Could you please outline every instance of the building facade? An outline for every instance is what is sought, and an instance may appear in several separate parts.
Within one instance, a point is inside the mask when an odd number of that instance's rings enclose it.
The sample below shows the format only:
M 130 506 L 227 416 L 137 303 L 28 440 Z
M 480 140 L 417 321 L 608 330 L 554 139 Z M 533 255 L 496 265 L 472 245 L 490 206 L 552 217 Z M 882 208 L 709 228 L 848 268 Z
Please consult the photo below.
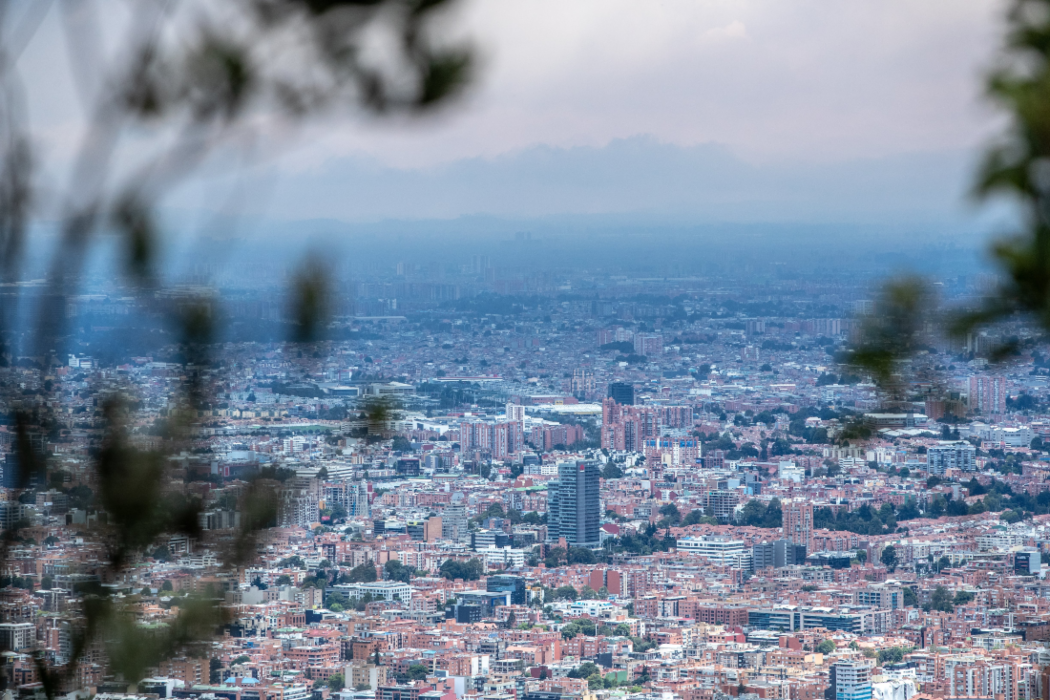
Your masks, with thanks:
M 969 390 L 968 405 L 971 410 L 984 414 L 1003 414 L 1006 410 L 1006 381 L 1004 377 L 986 376 L 976 376 L 969 379 Z
M 600 547 L 600 500 L 599 496 L 600 470 L 597 461 L 569 461 L 558 464 L 558 479 L 550 484 L 548 492 L 548 539 L 554 542 L 563 537 L 570 546 L 593 548 Z
M 958 469 L 968 472 L 976 471 L 976 448 L 970 443 L 961 441 L 930 446 L 927 450 L 927 470 L 930 474 L 943 475 L 949 469 Z

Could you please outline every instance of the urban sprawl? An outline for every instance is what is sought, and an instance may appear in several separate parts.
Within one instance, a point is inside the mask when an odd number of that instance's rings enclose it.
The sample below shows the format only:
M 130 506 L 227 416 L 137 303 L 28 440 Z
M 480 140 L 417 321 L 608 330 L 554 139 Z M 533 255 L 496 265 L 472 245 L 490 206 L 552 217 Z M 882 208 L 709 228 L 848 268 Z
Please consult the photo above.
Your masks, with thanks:
M 869 379 L 842 362 L 871 297 L 845 283 L 810 284 L 776 279 L 757 291 L 708 280 L 505 281 L 481 258 L 472 264 L 481 289 L 450 281 L 411 280 L 415 269 L 398 266 L 398 280 L 357 284 L 351 309 L 334 303 L 339 338 L 310 344 L 241 341 L 224 343 L 192 447 L 171 452 L 165 494 L 200 500 L 202 539 L 179 535 L 157 541 L 116 581 L 100 576 L 101 545 L 91 534 L 106 518 L 89 458 L 100 442 L 102 396 L 120 390 L 136 401 L 129 438 L 139 447 L 161 448 L 174 390 L 187 369 L 169 348 L 130 357 L 93 344 L 136 312 L 135 301 L 114 291 L 77 298 L 68 307 L 79 338 L 56 366 L 18 357 L 0 370 L 28 402 L 46 390 L 59 402 L 54 430 L 31 436 L 48 458 L 48 474 L 19 489 L 18 442 L 11 424 L 0 430 L 5 459 L 0 524 L 17 534 L 4 561 L 0 632 L 5 686 L 20 698 L 42 692 L 41 667 L 69 664 L 81 597 L 94 584 L 141 603 L 138 625 L 169 625 L 191 595 L 218 596 L 233 615 L 203 654 L 172 657 L 135 684 L 112 672 L 104 647 L 87 652 L 61 690 L 107 699 L 156 697 L 231 700 L 755 700 L 911 700 L 915 698 L 1050 699 L 1050 586 L 1046 582 L 1050 544 L 1050 348 L 1023 325 L 960 339 L 927 338 L 903 400 L 887 403 Z M 278 515 L 249 566 L 226 568 L 217 542 L 240 526 L 239 498 L 260 477 L 278 483 Z M 272 321 L 275 304 L 233 299 L 233 317 Z M 1019 349 L 1004 363 L 988 359 L 1007 338 Z M 945 291 L 965 297 L 969 282 L 953 280 Z

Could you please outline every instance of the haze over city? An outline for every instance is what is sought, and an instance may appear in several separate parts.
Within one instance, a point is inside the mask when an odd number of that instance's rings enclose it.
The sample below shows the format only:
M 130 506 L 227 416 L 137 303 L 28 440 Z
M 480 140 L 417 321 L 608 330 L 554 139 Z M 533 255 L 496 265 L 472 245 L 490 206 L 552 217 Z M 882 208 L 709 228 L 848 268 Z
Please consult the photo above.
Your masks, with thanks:
M 1050 0 L 796 2 L 640 0 L 211 0 L 65 1 L 0 4 L 0 694 L 13 700 L 1050 700 L 1050 186 Z

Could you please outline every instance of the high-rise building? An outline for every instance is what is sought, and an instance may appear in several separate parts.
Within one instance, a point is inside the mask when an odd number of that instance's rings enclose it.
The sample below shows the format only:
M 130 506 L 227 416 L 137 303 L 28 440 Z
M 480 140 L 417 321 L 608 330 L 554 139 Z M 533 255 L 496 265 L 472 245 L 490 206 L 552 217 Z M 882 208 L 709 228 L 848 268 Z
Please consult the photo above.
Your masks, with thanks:
M 932 446 L 927 449 L 927 471 L 934 475 L 943 475 L 949 469 L 959 469 L 963 471 L 976 471 L 976 449 L 970 442 L 960 441 Z
M 851 303 L 851 307 L 854 314 L 859 315 L 874 313 L 874 300 L 857 300 L 852 302 Z
M 571 382 L 571 392 L 575 395 L 588 395 L 593 393 L 595 389 L 595 379 L 593 370 L 583 369 L 578 368 L 573 370 L 573 376 Z
M 985 414 L 1005 414 L 1006 386 L 1005 377 L 988 376 L 970 377 L 969 386 L 969 395 L 968 404 L 970 409 Z
M 775 568 L 782 568 L 787 566 L 802 565 L 806 562 L 807 548 L 805 544 L 794 544 L 789 542 L 785 539 L 779 539 L 774 544 L 774 564 Z
M 412 540 L 425 540 L 425 535 L 426 521 L 418 520 L 411 520 L 406 522 L 406 532 Z
M 308 527 L 312 524 L 318 522 L 320 517 L 319 504 L 321 497 L 320 481 L 314 478 L 300 477 L 295 477 L 286 481 L 279 491 L 278 518 L 279 527 L 289 527 L 293 526 Z
M 621 404 L 612 397 L 602 401 L 603 411 L 601 441 L 602 448 L 643 452 L 645 439 L 659 437 L 662 425 L 691 425 L 692 419 L 691 409 L 686 407 L 635 406 Z
M 1014 573 L 1027 576 L 1034 574 L 1038 574 L 1041 569 L 1041 556 L 1039 551 L 1033 548 L 1026 548 L 1025 550 L 1016 552 L 1014 558 Z
M 660 416 L 661 425 L 665 427 L 689 429 L 693 424 L 693 409 L 689 406 L 657 406 L 656 409 Z
M 427 542 L 435 542 L 441 538 L 443 534 L 442 518 L 439 516 L 433 516 L 424 521 L 423 532 L 423 540 Z
M 584 440 L 586 435 L 583 427 L 578 425 L 545 425 L 533 427 L 530 436 L 530 441 L 537 449 L 550 450 L 558 446 L 568 447 L 579 441 Z
M 17 452 L 8 453 L 2 466 L 2 474 L 0 474 L 0 485 L 8 489 L 17 489 L 23 486 L 21 481 L 20 465 Z
M 752 548 L 752 554 L 754 570 L 758 571 L 764 568 L 782 568 L 788 566 L 804 564 L 806 556 L 806 546 L 791 544 L 785 538 L 771 542 L 763 542 L 754 544 Z
M 647 464 L 652 465 L 662 464 L 666 466 L 694 466 L 700 461 L 702 445 L 696 437 L 668 437 L 648 438 L 643 441 L 643 449 Z
M 41 485 L 43 478 L 42 470 L 33 469 L 29 464 L 25 472 L 21 462 L 22 456 L 20 449 L 16 449 L 6 455 L 2 465 L 2 487 L 7 488 L 35 488 Z M 27 435 L 29 448 L 41 459 L 45 449 L 45 441 L 43 433 L 37 430 L 30 430 Z
M 564 538 L 569 545 L 578 547 L 595 548 L 600 546 L 600 501 L 599 497 L 600 471 L 598 463 L 594 461 L 570 461 L 558 463 L 558 479 L 550 484 L 548 492 L 548 540 L 556 542 L 560 538 Z
M 813 546 L 813 507 L 811 503 L 793 501 L 782 505 L 784 538 L 792 544 L 805 546 L 807 552 L 812 552 Z
M 839 336 L 842 332 L 842 324 L 841 319 L 820 318 L 805 321 L 801 326 L 804 333 L 823 336 Z
M 745 322 L 745 331 L 748 336 L 765 333 L 766 329 L 766 323 L 764 319 L 747 319 Z
M 633 331 L 619 327 L 603 329 L 598 331 L 597 338 L 599 346 L 615 342 L 632 342 L 634 337 Z
M 395 465 L 395 469 L 398 475 L 409 476 L 419 476 L 421 467 L 421 460 L 417 457 L 404 457 L 398 459 Z
M 0 527 L 7 529 L 12 529 L 17 522 L 23 518 L 28 506 L 17 501 L 0 501 Z
M 662 334 L 654 333 L 637 333 L 634 337 L 634 352 L 639 355 L 650 356 L 660 355 L 663 351 L 664 341 Z
M 447 506 L 441 513 L 442 538 L 448 540 L 455 542 L 464 542 L 469 541 L 470 537 L 468 526 L 468 518 L 465 507 L 461 506 Z
M 16 652 L 31 647 L 36 640 L 36 630 L 34 625 L 29 622 L 6 622 L 0 624 L 0 647 L 6 651 Z
M 967 407 L 957 394 L 953 396 L 941 399 L 931 398 L 927 398 L 925 402 L 925 412 L 928 420 L 939 421 L 949 414 L 957 417 L 961 416 L 965 416 Z
M 855 661 L 839 661 L 832 665 L 832 683 L 836 700 L 872 700 L 871 669 L 866 663 Z
M 488 270 L 491 265 L 490 257 L 486 255 L 475 254 L 471 256 L 470 265 L 471 272 L 478 274 L 483 274 Z
M 325 483 L 322 493 L 326 509 L 336 505 L 342 506 L 346 511 L 347 517 L 370 517 L 369 494 L 368 490 L 369 482 L 362 481 L 343 482 Z
M 433 452 L 428 452 L 424 458 L 424 466 L 426 470 L 438 473 L 447 473 L 451 465 L 451 461 L 448 455 L 437 454 Z
M 505 592 L 511 594 L 510 599 L 511 604 L 516 605 L 525 605 L 527 593 L 525 580 L 522 577 L 510 575 L 496 575 L 487 577 L 486 586 L 487 592 Z
M 461 423 L 459 439 L 461 453 L 480 452 L 488 452 L 492 459 L 503 460 L 524 449 L 523 407 L 513 407 L 508 404 L 508 410 L 514 413 L 514 408 L 521 408 L 522 419 L 509 420 L 504 422 L 491 423 L 475 420 L 468 420 Z
M 775 568 L 775 543 L 771 542 L 763 542 L 753 544 L 752 549 L 752 557 L 753 567 L 755 571 L 760 571 L 767 568 Z
M 608 393 L 608 397 L 614 400 L 617 404 L 624 405 L 633 405 L 635 401 L 634 388 L 631 384 L 617 382 L 609 384 Z
M 739 496 L 735 490 L 721 489 L 715 489 L 707 493 L 707 501 L 705 509 L 705 514 L 713 516 L 721 523 L 729 523 L 732 521 L 736 507 L 739 503 Z

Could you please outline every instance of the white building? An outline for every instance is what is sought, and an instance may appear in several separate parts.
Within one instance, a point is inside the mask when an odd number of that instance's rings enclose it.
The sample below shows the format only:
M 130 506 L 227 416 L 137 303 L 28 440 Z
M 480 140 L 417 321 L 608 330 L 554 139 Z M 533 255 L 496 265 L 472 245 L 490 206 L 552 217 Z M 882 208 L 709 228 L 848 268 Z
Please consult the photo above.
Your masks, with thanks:
M 805 472 L 803 468 L 798 467 L 794 461 L 780 461 L 778 468 L 778 476 L 781 481 L 792 481 L 796 483 L 803 483 L 805 476 Z
M 886 681 L 872 684 L 872 700 L 909 700 L 918 693 L 917 692 L 913 679 L 888 679 Z
M 975 536 L 975 540 L 980 552 L 986 552 L 1007 550 L 1013 547 L 1024 545 L 1027 540 L 1032 537 L 1032 533 L 1020 531 L 995 531 Z
M 283 439 L 282 444 L 283 452 L 287 454 L 299 453 L 303 451 L 306 443 L 304 436 L 294 436 L 292 437 Z
M 525 550 L 508 547 L 498 548 L 494 546 L 491 547 L 479 548 L 475 551 L 483 561 L 487 567 L 494 566 L 501 566 L 505 568 L 520 567 L 524 566 L 526 558 Z
M 345 593 L 347 597 L 356 600 L 363 598 L 367 593 L 375 600 L 396 600 L 408 603 L 412 597 L 412 588 L 408 584 L 391 581 L 377 581 L 365 583 L 343 584 L 335 585 L 335 589 Z
M 5 623 L 0 623 L 0 647 L 6 651 L 18 651 L 32 647 L 35 643 L 36 639 L 36 628 L 32 623 L 26 622 L 20 623 L 9 622 Z
M 540 464 L 533 464 L 525 465 L 525 474 L 530 475 L 553 476 L 557 476 L 558 472 L 557 463 L 542 463 Z
M 1005 427 L 997 425 L 990 425 L 980 422 L 975 422 L 967 426 L 961 426 L 958 431 L 965 437 L 976 437 L 983 441 L 999 443 L 1014 447 L 1028 447 L 1035 436 L 1030 426 L 1025 425 L 1016 427 Z
M 678 539 L 677 548 L 681 551 L 705 557 L 715 563 L 726 565 L 734 565 L 738 564 L 742 556 L 746 554 L 744 541 L 731 539 L 727 537 L 708 536 Z

